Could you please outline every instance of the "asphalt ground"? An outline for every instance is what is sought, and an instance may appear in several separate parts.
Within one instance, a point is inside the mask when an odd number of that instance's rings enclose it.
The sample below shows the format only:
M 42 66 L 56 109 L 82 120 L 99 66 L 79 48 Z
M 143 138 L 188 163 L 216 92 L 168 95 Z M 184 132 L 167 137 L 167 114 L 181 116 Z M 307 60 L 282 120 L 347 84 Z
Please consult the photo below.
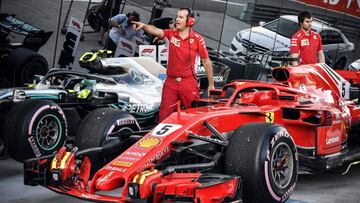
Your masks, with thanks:
M 360 196 L 359 192 L 360 184 L 360 166 L 355 166 L 345 175 L 329 174 L 303 175 L 299 175 L 296 189 L 289 202 L 294 202 L 301 203 L 305 202 L 324 203 L 335 203 L 360 202 Z M 60 203 L 84 202 L 80 200 L 60 195 L 41 187 L 32 187 L 23 185 L 23 173 L 22 164 L 16 162 L 10 159 L 0 160 L 0 202 L 45 202 Z M 229 49 L 225 45 L 230 43 L 231 39 L 238 30 L 249 27 L 249 25 L 227 15 L 223 21 L 224 2 L 220 0 L 196 0 L 194 7 L 200 10 L 200 19 L 199 24 L 194 28 L 201 33 L 205 34 L 205 38 L 208 45 L 214 48 L 218 47 L 216 40 L 220 38 L 221 32 L 223 45 L 219 47 L 224 50 Z M 13 13 L 27 22 L 47 31 L 56 31 L 60 4 L 58 0 L 2 0 L 1 12 Z M 64 35 L 59 34 L 59 40 L 56 46 L 56 34 L 54 33 L 47 44 L 40 49 L 39 53 L 45 56 L 49 63 L 57 62 L 63 41 L 64 41 Z M 78 59 L 83 52 L 93 49 L 98 49 L 102 47 L 97 44 L 98 33 L 85 34 L 85 40 L 80 43 L 76 59 Z M 152 1 L 147 1 L 135 0 L 132 2 L 145 4 L 140 8 L 135 5 L 126 7 L 125 12 L 132 10 L 140 11 L 143 22 L 147 22 L 151 14 L 147 10 L 151 9 Z M 170 1 L 173 7 L 164 9 L 164 16 L 175 16 L 178 7 L 191 6 L 193 1 L 187 0 Z M 79 10 L 85 11 L 86 2 L 75 2 L 73 7 Z M 236 10 L 241 8 L 242 1 L 234 1 L 228 9 Z M 64 1 L 61 22 L 62 23 L 70 1 Z M 83 14 L 75 12 L 70 14 L 82 20 Z M 221 25 L 224 20 L 225 25 L 225 29 L 221 30 Z M 76 62 L 74 69 L 80 69 Z M 54 58 L 55 46 L 56 48 L 56 53 Z M 88 27 L 84 29 L 90 31 Z M 16 35 L 13 39 L 18 39 Z

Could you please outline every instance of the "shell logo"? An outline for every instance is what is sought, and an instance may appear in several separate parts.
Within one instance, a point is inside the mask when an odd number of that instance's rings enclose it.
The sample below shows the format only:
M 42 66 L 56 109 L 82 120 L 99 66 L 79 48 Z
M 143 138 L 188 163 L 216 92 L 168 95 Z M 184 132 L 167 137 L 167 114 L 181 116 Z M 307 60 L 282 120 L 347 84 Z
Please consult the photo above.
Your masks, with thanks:
M 138 146 L 142 148 L 146 148 L 148 149 L 155 146 L 159 145 L 161 141 L 159 138 L 151 137 L 144 139 L 139 142 L 138 145 Z

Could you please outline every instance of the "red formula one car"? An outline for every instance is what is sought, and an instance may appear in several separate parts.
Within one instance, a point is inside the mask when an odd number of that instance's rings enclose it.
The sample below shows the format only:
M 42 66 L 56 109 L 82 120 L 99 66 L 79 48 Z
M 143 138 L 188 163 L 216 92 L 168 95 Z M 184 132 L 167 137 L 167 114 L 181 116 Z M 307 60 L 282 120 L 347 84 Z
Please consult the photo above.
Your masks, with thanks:
M 81 150 L 62 148 L 57 154 L 25 161 L 24 182 L 28 185 L 42 185 L 56 192 L 92 201 L 113 202 L 132 202 L 138 199 L 145 199 L 152 202 L 171 202 L 175 201 L 206 202 L 285 202 L 294 191 L 298 172 L 319 172 L 347 166 L 360 157 L 360 148 L 357 139 L 360 117 L 360 107 L 357 103 L 358 99 L 353 101 L 349 100 L 350 96 L 359 92 L 351 91 L 350 84 L 325 64 L 282 67 L 273 69 L 272 74 L 275 82 L 271 83 L 256 81 L 237 81 L 226 85 L 220 90 L 211 91 L 213 98 L 199 100 L 194 103 L 196 107 L 186 110 L 178 110 L 149 132 L 113 133 L 111 141 L 103 142 L 101 146 Z M 107 159 L 113 150 L 121 150 L 120 154 L 94 173 L 91 166 L 91 160 L 100 160 L 99 155 Z M 130 122 L 131 118 L 124 118 L 118 122 Z M 130 140 L 137 140 L 130 146 L 126 145 Z M 77 138 L 85 142 L 85 138 Z

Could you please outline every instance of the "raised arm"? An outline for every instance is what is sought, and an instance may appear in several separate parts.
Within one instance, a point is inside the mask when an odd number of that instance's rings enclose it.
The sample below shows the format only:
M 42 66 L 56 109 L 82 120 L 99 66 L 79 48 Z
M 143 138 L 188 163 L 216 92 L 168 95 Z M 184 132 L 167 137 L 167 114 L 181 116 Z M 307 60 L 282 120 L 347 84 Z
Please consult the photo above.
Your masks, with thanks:
M 147 33 L 151 35 L 153 35 L 159 38 L 159 39 L 163 39 L 164 35 L 164 31 L 163 30 L 156 27 L 152 25 L 146 24 L 145 23 L 132 21 L 132 22 L 135 26 L 135 29 L 138 30 L 142 29 Z

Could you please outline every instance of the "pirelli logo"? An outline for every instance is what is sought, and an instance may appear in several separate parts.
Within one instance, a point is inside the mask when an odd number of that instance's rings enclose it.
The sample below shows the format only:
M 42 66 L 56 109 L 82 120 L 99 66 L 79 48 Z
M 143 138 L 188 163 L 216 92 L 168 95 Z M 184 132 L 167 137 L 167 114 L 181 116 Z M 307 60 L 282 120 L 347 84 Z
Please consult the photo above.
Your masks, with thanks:
M 132 166 L 133 163 L 130 162 L 116 161 L 115 162 L 114 161 L 112 165 L 117 166 L 125 167 L 129 167 Z

